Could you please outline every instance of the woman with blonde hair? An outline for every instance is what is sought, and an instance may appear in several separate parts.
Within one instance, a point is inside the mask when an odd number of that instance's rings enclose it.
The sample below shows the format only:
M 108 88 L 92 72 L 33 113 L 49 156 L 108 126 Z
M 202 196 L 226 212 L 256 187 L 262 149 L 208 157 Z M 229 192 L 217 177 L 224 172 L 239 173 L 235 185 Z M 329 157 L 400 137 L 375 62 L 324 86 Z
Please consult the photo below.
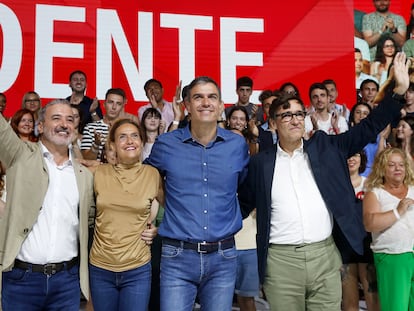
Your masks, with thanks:
M 384 150 L 376 157 L 372 170 L 365 183 L 367 189 L 363 203 L 363 217 L 366 230 L 372 233 L 372 241 L 371 248 L 374 254 L 374 260 L 377 272 L 378 290 L 381 309 L 386 310 L 400 311 L 414 310 L 414 258 L 413 254 L 414 242 L 414 174 L 411 168 L 406 152 L 398 148 L 389 148 Z

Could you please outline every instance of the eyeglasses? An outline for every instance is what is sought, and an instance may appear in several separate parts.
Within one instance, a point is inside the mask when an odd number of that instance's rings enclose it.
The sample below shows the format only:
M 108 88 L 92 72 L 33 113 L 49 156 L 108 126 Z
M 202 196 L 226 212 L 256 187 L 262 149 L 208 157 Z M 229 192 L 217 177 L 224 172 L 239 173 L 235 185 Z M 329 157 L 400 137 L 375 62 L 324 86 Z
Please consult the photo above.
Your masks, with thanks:
M 281 121 L 284 122 L 289 122 L 293 119 L 294 115 L 298 121 L 303 121 L 306 115 L 306 112 L 304 111 L 298 111 L 294 113 L 290 112 L 286 112 L 279 114 L 275 114 L 275 117 L 281 117 Z
M 388 44 L 383 46 L 385 47 L 383 48 L 395 48 L 395 45 L 393 44 Z

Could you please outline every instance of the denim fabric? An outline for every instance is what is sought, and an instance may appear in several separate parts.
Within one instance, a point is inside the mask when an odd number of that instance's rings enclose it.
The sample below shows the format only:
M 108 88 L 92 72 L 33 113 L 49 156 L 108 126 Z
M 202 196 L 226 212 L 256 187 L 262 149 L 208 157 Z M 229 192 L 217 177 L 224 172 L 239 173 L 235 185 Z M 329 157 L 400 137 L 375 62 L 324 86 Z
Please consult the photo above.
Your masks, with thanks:
M 257 260 L 257 253 L 256 249 L 250 249 L 246 250 L 238 250 L 237 267 L 237 273 L 235 289 L 235 293 L 240 296 L 247 297 L 255 297 L 259 296 L 259 280 Z
M 207 311 L 227 311 L 232 309 L 232 303 L 235 283 L 237 263 L 237 252 L 235 247 L 206 254 L 201 254 L 196 251 L 173 246 L 163 243 L 162 248 L 160 286 L 160 299 L 161 311 L 169 311 L 173 310 L 188 311 L 192 310 L 196 297 L 198 297 L 202 310 Z
M 247 168 L 249 161 L 248 147 L 244 138 L 227 130 L 218 127 L 216 139 L 205 146 L 198 143 L 192 138 L 189 126 L 158 136 L 150 155 L 144 162 L 157 168 L 165 180 L 165 211 L 163 220 L 159 228 L 160 236 L 188 242 L 216 242 L 230 237 L 240 230 L 242 225 L 242 218 L 237 197 L 238 184 L 242 182 L 247 174 Z
M 140 267 L 122 272 L 114 272 L 94 266 L 90 264 L 89 269 L 91 293 L 94 311 L 126 311 L 130 310 L 139 311 L 147 311 L 150 293 L 151 279 L 151 264 L 148 263 Z
M 21 311 L 54 310 L 79 311 L 80 305 L 80 293 L 79 266 L 77 264 L 69 270 L 63 270 L 53 275 L 49 276 L 39 272 L 32 272 L 31 269 L 26 270 L 15 268 L 8 272 L 3 272 L 2 283 L 2 306 L 4 311 Z

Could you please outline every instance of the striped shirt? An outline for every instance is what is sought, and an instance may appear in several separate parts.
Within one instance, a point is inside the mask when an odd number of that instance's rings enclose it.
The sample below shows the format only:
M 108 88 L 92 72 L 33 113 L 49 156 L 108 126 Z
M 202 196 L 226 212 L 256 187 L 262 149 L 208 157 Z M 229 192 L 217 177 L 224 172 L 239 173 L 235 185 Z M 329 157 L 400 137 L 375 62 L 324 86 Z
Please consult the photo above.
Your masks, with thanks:
M 101 134 L 101 142 L 99 145 L 99 151 L 97 154 L 97 159 L 101 159 L 102 154 L 104 150 L 105 143 L 109 132 L 109 125 L 103 122 L 103 120 L 98 120 L 100 121 L 88 123 L 85 127 L 83 131 L 83 133 L 81 145 L 81 150 L 90 150 L 94 141 L 94 136 L 95 132 Z

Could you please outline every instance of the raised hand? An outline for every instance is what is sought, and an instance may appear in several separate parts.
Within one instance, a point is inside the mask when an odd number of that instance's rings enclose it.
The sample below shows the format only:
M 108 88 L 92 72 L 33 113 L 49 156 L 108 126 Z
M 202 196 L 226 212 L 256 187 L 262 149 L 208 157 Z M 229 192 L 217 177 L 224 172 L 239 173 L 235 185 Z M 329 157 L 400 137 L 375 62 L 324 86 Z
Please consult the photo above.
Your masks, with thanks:
M 411 64 L 410 60 L 407 61 L 406 53 L 402 52 L 398 52 L 395 57 L 393 63 L 393 72 L 396 85 L 395 86 L 393 92 L 399 94 L 399 95 L 403 95 L 407 90 L 409 86 L 410 81 L 409 78 L 408 70 Z

